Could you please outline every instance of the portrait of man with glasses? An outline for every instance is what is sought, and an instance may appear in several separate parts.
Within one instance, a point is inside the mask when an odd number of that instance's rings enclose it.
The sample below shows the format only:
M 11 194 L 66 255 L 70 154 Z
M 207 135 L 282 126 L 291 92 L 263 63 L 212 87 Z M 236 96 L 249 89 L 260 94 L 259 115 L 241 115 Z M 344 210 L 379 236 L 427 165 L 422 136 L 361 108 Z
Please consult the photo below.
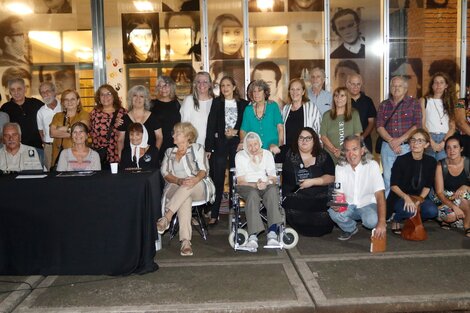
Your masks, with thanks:
M 10 16 L 0 22 L 0 47 L 1 51 L 0 66 L 13 66 L 17 65 L 22 66 L 29 66 L 31 63 L 30 57 L 28 51 L 28 37 L 25 29 L 23 20 L 17 16 Z

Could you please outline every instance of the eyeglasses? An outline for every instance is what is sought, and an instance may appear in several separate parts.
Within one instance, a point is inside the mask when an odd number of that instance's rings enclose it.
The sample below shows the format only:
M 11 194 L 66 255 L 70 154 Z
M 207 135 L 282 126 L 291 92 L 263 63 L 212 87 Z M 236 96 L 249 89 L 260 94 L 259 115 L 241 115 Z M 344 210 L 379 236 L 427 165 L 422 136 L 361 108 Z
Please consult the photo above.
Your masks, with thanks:
M 108 97 L 112 96 L 112 93 L 111 92 L 107 92 L 105 93 L 100 93 L 100 97 Z
M 299 136 L 298 141 L 305 142 L 309 142 L 313 140 L 313 136 L 309 136 L 303 137 L 305 136 Z
M 425 144 L 427 141 L 424 139 L 418 138 L 420 139 L 418 139 L 413 138 L 408 141 L 413 144 L 416 143 L 421 144 Z
M 196 84 L 203 85 L 209 84 L 209 82 L 207 81 L 196 81 Z
M 163 84 L 157 85 L 158 88 L 165 88 L 170 87 L 169 84 L 165 84 L 167 83 Z

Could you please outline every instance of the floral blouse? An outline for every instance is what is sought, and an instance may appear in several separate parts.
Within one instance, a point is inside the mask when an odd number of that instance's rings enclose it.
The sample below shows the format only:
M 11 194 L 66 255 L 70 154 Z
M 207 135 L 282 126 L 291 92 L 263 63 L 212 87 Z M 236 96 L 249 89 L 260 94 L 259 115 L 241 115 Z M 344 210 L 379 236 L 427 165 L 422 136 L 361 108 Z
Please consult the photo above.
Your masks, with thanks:
M 114 113 L 107 113 L 102 111 L 95 108 L 90 114 L 90 132 L 92 139 L 92 147 L 95 151 L 101 148 L 107 148 L 107 161 L 110 163 L 119 162 L 118 149 L 117 140 L 118 142 L 118 135 L 119 133 L 117 124 L 113 125 L 113 129 L 108 143 L 107 138 L 108 130 L 112 120 Z M 120 107 L 117 112 L 117 118 L 122 119 L 127 112 L 125 108 Z

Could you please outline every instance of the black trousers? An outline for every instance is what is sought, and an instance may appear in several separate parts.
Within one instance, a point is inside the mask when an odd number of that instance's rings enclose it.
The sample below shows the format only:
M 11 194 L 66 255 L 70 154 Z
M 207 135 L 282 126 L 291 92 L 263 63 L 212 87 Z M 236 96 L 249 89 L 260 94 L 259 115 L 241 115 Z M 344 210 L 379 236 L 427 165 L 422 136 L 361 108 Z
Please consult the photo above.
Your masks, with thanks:
M 215 187 L 215 201 L 210 207 L 211 214 L 211 218 L 218 218 L 219 214 L 220 206 L 224 189 L 225 174 L 227 166 L 227 157 L 228 159 L 228 163 L 230 168 L 235 167 L 235 160 L 236 150 L 239 142 L 238 137 L 234 137 L 226 141 L 227 145 L 211 154 L 210 161 L 210 175 L 214 183 Z M 230 202 L 232 197 L 233 179 L 232 175 L 233 174 L 229 173 L 230 197 Z

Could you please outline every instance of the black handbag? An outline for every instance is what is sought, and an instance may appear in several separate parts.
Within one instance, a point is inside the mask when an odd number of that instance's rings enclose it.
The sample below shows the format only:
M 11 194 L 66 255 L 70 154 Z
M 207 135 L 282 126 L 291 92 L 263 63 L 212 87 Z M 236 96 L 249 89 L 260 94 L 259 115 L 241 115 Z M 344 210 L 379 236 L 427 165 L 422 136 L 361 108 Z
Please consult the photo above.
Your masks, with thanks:
M 384 141 L 382 137 L 378 134 L 375 147 L 375 153 L 380 154 L 381 152 L 381 148 L 382 144 Z M 391 118 L 395 113 L 403 101 L 401 101 L 395 108 L 392 112 L 390 116 L 385 122 L 383 127 L 385 128 L 388 124 Z

